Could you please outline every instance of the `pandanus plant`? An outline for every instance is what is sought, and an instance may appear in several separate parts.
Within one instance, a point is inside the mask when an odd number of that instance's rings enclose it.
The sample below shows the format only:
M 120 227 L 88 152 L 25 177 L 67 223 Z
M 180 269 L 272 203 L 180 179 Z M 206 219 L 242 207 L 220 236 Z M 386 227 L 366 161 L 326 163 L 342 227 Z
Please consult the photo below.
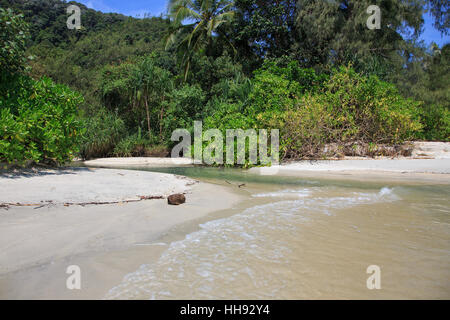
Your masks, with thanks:
M 145 58 L 138 66 L 138 67 L 132 74 L 131 98 L 133 102 L 133 105 L 143 105 L 146 111 L 147 129 L 150 137 L 151 134 L 150 104 L 159 105 L 160 107 L 158 119 L 160 126 L 159 131 L 161 137 L 162 133 L 162 123 L 164 115 L 164 101 L 168 94 L 173 88 L 172 81 L 169 72 L 156 66 L 152 56 Z

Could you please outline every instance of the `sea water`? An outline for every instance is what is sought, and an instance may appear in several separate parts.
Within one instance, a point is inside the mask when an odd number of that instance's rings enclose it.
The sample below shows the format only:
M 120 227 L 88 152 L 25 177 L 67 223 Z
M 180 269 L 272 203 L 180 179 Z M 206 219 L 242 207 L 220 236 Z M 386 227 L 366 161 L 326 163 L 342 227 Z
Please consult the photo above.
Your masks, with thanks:
M 181 240 L 172 242 L 158 260 L 144 265 L 124 278 L 122 282 L 110 290 L 105 298 L 110 299 L 398 299 L 450 299 L 450 185 L 429 185 L 421 183 L 400 184 L 389 182 L 376 182 L 303 179 L 292 177 L 262 177 L 231 170 L 189 168 L 185 169 L 159 169 L 166 172 L 182 174 L 208 181 L 225 181 L 231 185 L 245 184 L 246 206 L 228 216 L 200 224 L 197 230 L 188 234 Z M 367 280 L 372 274 L 366 271 L 369 266 L 379 266 L 379 289 L 368 289 Z

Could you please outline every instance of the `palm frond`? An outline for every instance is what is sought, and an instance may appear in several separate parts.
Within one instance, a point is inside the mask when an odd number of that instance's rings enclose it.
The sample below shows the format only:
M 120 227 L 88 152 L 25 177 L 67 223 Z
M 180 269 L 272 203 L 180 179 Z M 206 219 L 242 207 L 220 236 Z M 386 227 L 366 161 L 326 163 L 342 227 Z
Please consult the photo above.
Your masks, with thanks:
M 178 43 L 177 49 L 180 54 L 182 51 L 182 64 L 184 65 L 185 81 L 191 65 L 191 60 L 193 56 L 194 52 L 202 52 L 211 45 L 215 33 L 219 32 L 220 26 L 233 20 L 235 15 L 234 9 L 234 1 L 230 0 L 169 0 L 168 9 L 169 16 L 172 22 L 172 29 L 166 40 L 166 49 L 170 48 L 173 44 Z M 236 50 L 229 39 L 225 39 L 235 53 Z M 184 26 L 183 22 L 194 20 L 192 24 Z

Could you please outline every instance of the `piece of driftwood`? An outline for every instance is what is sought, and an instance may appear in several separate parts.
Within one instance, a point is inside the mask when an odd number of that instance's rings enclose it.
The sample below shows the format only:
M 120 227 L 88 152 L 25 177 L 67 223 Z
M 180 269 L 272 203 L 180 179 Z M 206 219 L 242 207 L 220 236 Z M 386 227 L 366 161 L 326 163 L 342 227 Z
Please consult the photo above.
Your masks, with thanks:
M 139 199 L 134 199 L 118 201 L 112 201 L 90 202 L 74 203 L 68 202 L 62 204 L 66 207 L 73 206 L 77 206 L 100 205 L 105 205 L 118 204 L 138 202 L 146 200 L 163 199 L 165 198 L 162 196 L 139 196 Z M 36 204 L 30 203 L 29 204 L 25 203 L 0 203 L 0 208 L 8 209 L 11 207 L 36 207 L 36 209 L 56 204 L 52 201 L 45 203 L 40 203 Z

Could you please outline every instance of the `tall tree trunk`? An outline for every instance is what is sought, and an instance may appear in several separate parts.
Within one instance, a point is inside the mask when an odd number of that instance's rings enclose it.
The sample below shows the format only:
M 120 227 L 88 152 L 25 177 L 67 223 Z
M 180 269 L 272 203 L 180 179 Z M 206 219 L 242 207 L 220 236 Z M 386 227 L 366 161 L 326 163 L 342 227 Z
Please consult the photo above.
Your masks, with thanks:
M 160 140 L 162 140 L 162 124 L 164 113 L 164 104 L 163 104 L 162 104 L 161 108 L 160 117 Z M 164 99 L 163 97 L 162 102 L 164 103 Z
M 148 127 L 149 139 L 151 135 L 150 116 L 149 109 L 147 98 L 145 98 L 145 103 L 147 119 L 147 125 Z

